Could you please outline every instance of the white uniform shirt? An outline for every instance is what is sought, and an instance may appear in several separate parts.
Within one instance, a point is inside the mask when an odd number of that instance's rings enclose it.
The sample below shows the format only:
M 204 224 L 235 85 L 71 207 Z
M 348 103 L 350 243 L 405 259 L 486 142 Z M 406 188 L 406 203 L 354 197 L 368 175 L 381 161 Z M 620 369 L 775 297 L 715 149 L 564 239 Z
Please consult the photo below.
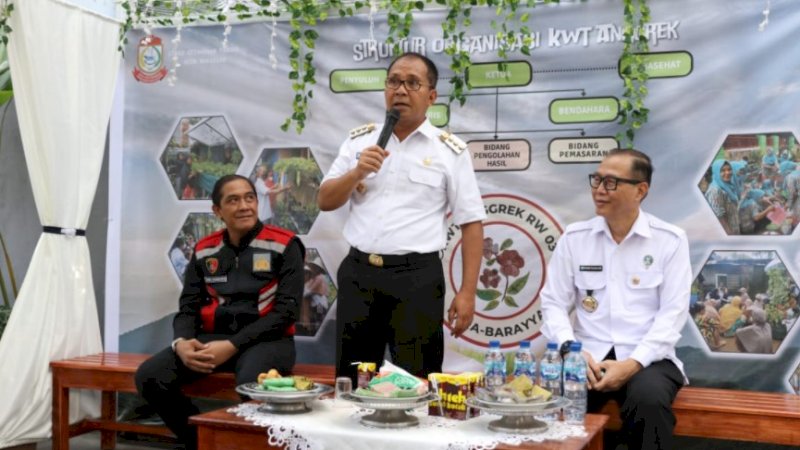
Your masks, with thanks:
M 569 225 L 560 239 L 549 263 L 546 283 L 541 295 L 544 320 L 542 331 L 550 341 L 579 340 L 596 361 L 601 361 L 613 347 L 618 361 L 633 358 L 645 367 L 656 361 L 669 358 L 683 373 L 683 365 L 677 358 L 674 349 L 688 316 L 691 281 L 691 268 L 687 238 L 684 231 L 640 210 L 639 215 L 630 232 L 619 245 L 613 240 L 605 219 L 601 217 Z M 598 302 L 597 310 L 589 313 L 580 303 L 590 293 Z M 574 328 L 568 315 L 573 308 L 575 312 Z
M 458 155 L 438 139 L 442 131 L 426 121 L 401 143 L 393 134 L 386 147 L 390 154 L 384 161 L 381 169 L 378 173 L 363 180 L 367 190 L 363 193 L 354 190 L 349 202 L 350 214 L 342 233 L 349 244 L 364 252 L 386 254 L 427 253 L 441 250 L 446 246 L 447 211 L 452 211 L 454 223 L 459 225 L 483 220 L 486 216 L 468 150 Z M 339 154 L 322 182 L 339 177 L 355 167 L 360 151 L 377 142 L 381 127 L 377 127 L 374 131 L 345 141 L 340 147 Z

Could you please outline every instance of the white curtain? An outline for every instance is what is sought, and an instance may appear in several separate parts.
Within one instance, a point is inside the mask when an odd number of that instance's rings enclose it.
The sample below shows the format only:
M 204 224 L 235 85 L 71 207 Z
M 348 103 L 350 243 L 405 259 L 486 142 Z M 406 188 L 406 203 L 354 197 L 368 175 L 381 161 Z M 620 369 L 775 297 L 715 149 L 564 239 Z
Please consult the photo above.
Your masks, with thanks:
M 41 225 L 72 229 L 86 229 L 99 175 L 120 55 L 117 50 L 119 23 L 56 0 L 16 0 L 10 23 L 9 57 L 22 141 Z M 92 281 L 89 250 L 85 237 L 43 233 L 38 243 L 0 345 L 0 448 L 47 439 L 51 433 L 51 390 L 50 361 L 103 351 Z M 98 413 L 97 397 L 74 393 L 69 400 L 71 421 Z

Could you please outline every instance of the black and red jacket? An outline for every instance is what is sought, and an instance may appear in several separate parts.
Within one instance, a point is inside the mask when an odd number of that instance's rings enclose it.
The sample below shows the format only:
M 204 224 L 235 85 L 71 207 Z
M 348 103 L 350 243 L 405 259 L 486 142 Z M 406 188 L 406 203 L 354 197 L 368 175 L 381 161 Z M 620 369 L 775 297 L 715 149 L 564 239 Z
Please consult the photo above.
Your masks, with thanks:
M 291 231 L 259 223 L 242 238 L 238 247 L 234 247 L 229 241 L 227 231 L 220 230 L 200 240 L 196 245 L 194 254 L 187 268 L 178 311 L 173 321 L 174 337 L 190 339 L 200 334 L 219 334 L 231 336 L 229 340 L 239 349 L 255 343 L 293 335 L 304 284 L 304 246 Z

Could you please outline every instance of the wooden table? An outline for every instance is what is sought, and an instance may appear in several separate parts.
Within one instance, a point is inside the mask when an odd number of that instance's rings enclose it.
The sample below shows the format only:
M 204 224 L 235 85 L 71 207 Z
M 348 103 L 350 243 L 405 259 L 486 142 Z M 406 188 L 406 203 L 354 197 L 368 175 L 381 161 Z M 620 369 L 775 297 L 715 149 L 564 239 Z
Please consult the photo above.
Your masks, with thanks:
M 255 425 L 226 411 L 227 408 L 217 410 L 194 416 L 189 421 L 198 427 L 198 450 L 223 450 L 264 449 L 268 450 L 281 448 L 268 445 L 267 440 L 266 428 Z M 587 414 L 585 424 L 587 436 L 582 438 L 572 438 L 562 441 L 547 441 L 543 443 L 528 443 L 518 446 L 507 445 L 501 444 L 495 448 L 502 450 L 522 449 L 527 450 L 603 450 L 603 428 L 608 419 L 606 415 Z

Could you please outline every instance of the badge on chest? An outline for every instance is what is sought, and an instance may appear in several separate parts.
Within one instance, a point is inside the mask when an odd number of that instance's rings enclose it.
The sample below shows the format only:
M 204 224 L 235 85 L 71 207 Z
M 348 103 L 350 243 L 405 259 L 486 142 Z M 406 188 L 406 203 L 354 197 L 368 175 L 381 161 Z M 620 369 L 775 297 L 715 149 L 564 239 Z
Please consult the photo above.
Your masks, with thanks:
M 214 257 L 210 257 L 205 260 L 205 265 L 207 272 L 206 276 L 204 278 L 204 282 L 208 284 L 227 283 L 227 274 L 217 274 L 220 268 L 220 264 L 218 259 Z
M 587 290 L 586 295 L 581 301 L 581 305 L 583 309 L 587 312 L 591 313 L 597 310 L 599 304 L 597 299 L 593 295 L 593 290 Z
M 257 253 L 253 255 L 253 261 L 252 265 L 253 269 L 253 272 L 269 272 L 273 269 L 271 268 L 272 263 L 271 254 L 267 253 Z

